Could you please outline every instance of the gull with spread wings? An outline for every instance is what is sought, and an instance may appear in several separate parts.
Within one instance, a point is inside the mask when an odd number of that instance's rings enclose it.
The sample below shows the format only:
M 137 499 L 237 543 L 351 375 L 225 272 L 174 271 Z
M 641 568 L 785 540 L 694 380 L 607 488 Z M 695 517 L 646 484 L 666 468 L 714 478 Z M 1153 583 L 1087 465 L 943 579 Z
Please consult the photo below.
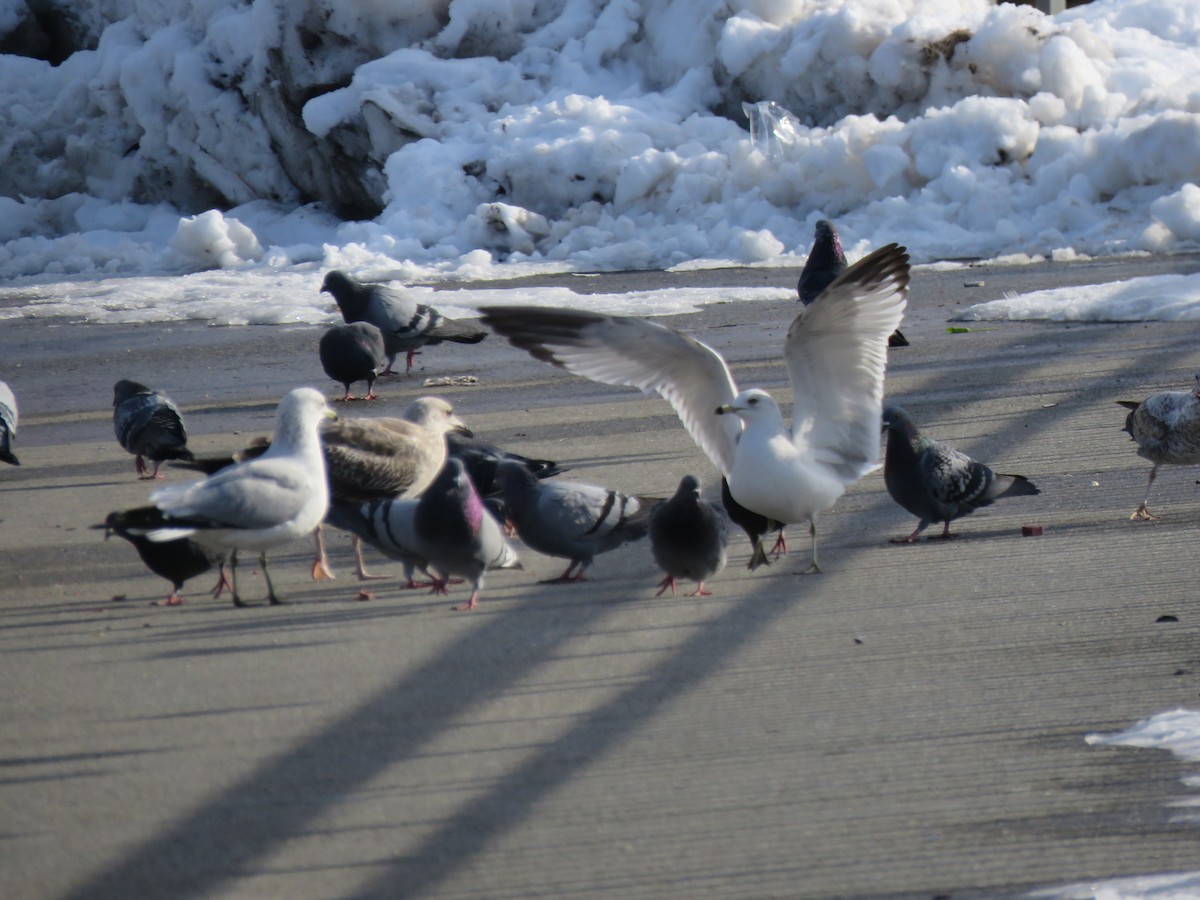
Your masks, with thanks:
M 888 337 L 899 326 L 905 308 L 910 269 L 906 248 L 890 243 L 853 264 L 797 315 L 790 327 L 783 351 L 793 393 L 793 425 L 788 430 L 777 402 L 762 389 L 739 391 L 725 361 L 714 349 L 691 337 L 649 320 L 567 309 L 493 305 L 482 310 L 482 322 L 537 358 L 594 381 L 657 392 L 672 405 L 691 436 L 727 480 L 733 498 L 745 508 L 782 524 L 809 523 L 813 553 L 811 571 L 818 571 L 816 516 L 832 506 L 845 490 L 878 465 L 883 389 Z

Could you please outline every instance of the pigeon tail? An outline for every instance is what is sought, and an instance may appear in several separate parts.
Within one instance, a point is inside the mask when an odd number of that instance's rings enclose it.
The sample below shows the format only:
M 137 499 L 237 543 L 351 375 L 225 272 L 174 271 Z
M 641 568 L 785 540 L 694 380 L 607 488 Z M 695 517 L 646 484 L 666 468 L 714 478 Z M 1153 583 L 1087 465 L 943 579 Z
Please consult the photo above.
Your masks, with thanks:
M 1022 475 L 1010 475 L 997 473 L 988 494 L 990 500 L 1000 499 L 1006 497 L 1036 495 L 1041 493 L 1039 488 Z

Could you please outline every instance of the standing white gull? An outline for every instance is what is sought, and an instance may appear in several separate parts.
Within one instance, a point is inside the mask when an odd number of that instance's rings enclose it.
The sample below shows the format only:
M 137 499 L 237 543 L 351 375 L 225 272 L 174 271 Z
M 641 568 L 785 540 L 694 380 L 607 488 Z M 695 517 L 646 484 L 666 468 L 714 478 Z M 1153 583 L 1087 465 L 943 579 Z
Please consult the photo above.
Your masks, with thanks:
M 321 394 L 312 388 L 298 388 L 285 395 L 278 406 L 271 445 L 261 456 L 228 467 L 201 481 L 162 487 L 149 496 L 159 513 L 159 520 L 144 535 L 155 543 L 187 537 L 204 546 L 232 551 L 230 559 L 234 605 L 244 606 L 237 591 L 236 569 L 238 550 L 258 551 L 271 605 L 279 603 L 266 564 L 266 551 L 311 533 L 325 516 L 329 499 L 324 456 L 317 429 L 322 419 L 334 417 Z
M 819 571 L 815 518 L 877 464 L 887 341 L 902 319 L 909 280 L 909 258 L 904 248 L 892 243 L 871 253 L 837 277 L 813 303 L 803 308 L 790 327 L 783 351 L 795 403 L 792 429 L 787 429 L 778 406 L 768 393 L 755 389 L 739 392 L 726 363 L 715 350 L 693 338 L 652 321 L 572 310 L 506 306 L 484 308 L 482 321 L 533 356 L 599 382 L 656 391 L 672 404 L 689 433 L 727 480 L 734 500 L 751 511 L 783 524 L 809 522 L 813 551 L 812 571 Z

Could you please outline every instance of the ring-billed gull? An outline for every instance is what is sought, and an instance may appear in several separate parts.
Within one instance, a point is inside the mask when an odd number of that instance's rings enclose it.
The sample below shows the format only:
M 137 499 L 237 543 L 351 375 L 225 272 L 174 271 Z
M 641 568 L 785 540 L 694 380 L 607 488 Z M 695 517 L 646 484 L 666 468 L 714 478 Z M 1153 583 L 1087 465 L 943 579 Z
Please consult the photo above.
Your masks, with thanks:
M 783 351 L 795 402 L 792 428 L 787 430 L 777 403 L 766 392 L 755 389 L 739 392 L 725 361 L 712 347 L 653 321 L 574 310 L 525 307 L 490 307 L 482 310 L 482 320 L 516 346 L 576 374 L 604 383 L 634 386 L 658 393 L 670 402 L 693 438 L 727 480 L 734 500 L 751 511 L 783 524 L 809 522 L 814 558 L 809 571 L 818 571 L 816 518 L 877 463 L 887 340 L 903 318 L 909 277 L 909 260 L 904 248 L 892 243 L 871 253 L 844 272 L 812 304 L 804 307 L 790 326 Z
M 297 388 L 285 395 L 279 403 L 270 447 L 259 457 L 229 466 L 200 481 L 163 487 L 152 493 L 150 499 L 161 515 L 159 525 L 146 531 L 146 538 L 159 542 L 188 537 L 209 548 L 229 550 L 234 604 L 244 606 L 236 588 L 237 551 L 258 551 L 271 605 L 279 603 L 266 564 L 266 551 L 311 533 L 325 516 L 329 497 L 324 456 L 317 430 L 322 419 L 334 417 L 321 394 L 313 388 Z
M 331 326 L 319 340 L 318 353 L 322 368 L 329 377 L 344 386 L 342 401 L 379 399 L 373 389 L 375 381 L 384 368 L 385 358 L 383 335 L 377 327 L 367 322 L 357 322 Z M 367 381 L 367 394 L 360 399 L 351 395 L 351 385 L 359 381 Z
M 1040 494 L 1040 490 L 1023 476 L 998 473 L 948 445 L 924 436 L 903 408 L 890 404 L 884 407 L 882 422 L 887 434 L 884 474 L 886 489 L 896 502 L 920 520 L 908 537 L 894 539 L 893 543 L 917 542 L 922 531 L 932 523 L 945 522 L 941 538 L 951 539 L 950 522 L 1005 497 Z
M 658 597 L 669 589 L 674 596 L 679 578 L 697 582 L 697 589 L 687 596 L 708 596 L 704 582 L 719 572 L 725 565 L 728 540 L 728 517 L 723 509 L 701 498 L 699 480 L 691 474 L 682 477 L 675 495 L 651 508 L 649 524 L 649 537 L 653 558 L 666 575 L 659 585 Z
M 17 433 L 19 421 L 17 402 L 11 388 L 4 382 L 0 380 L 0 461 L 15 465 L 20 465 L 19 460 L 12 451 L 12 442 Z
M 159 478 L 158 470 L 163 460 L 191 460 L 193 455 L 186 445 L 187 436 L 182 417 L 175 403 L 165 394 L 134 381 L 123 379 L 114 384 L 113 415 L 114 430 L 118 441 L 124 449 L 135 456 L 135 468 L 140 479 Z M 146 464 L 147 458 L 154 463 L 153 471 L 149 470 Z
M 1153 463 L 1144 497 L 1130 518 L 1147 520 L 1159 518 L 1148 510 L 1148 498 L 1159 467 L 1164 464 L 1186 465 L 1200 464 L 1200 373 L 1196 373 L 1196 387 L 1185 391 L 1163 391 L 1153 394 L 1142 401 L 1116 401 L 1129 410 L 1124 429 L 1138 445 L 1137 454 Z
M 394 360 L 399 353 L 406 352 L 406 371 L 410 370 L 420 347 L 450 341 L 461 343 L 479 343 L 488 333 L 469 324 L 445 317 L 433 307 L 419 303 L 403 290 L 382 284 L 360 282 L 342 271 L 332 270 L 325 277 L 320 291 L 332 294 L 346 323 L 365 321 L 378 327 L 383 334 L 388 365 L 381 375 L 394 374 Z
M 649 510 L 653 501 L 582 482 L 539 480 L 522 465 L 508 460 L 498 467 L 497 482 L 501 486 L 505 512 L 515 527 L 520 539 L 532 549 L 547 555 L 568 558 L 569 565 L 562 575 L 546 583 L 567 583 L 587 580 L 585 573 L 595 556 L 646 536 L 649 525 Z

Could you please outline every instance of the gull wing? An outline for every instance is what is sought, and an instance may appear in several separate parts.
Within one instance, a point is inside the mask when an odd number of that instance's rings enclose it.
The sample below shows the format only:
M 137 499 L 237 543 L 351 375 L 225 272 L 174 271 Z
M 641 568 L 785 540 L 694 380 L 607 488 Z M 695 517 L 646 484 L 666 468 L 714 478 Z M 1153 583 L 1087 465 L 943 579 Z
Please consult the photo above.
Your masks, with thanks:
M 810 449 L 816 458 L 833 467 L 847 484 L 854 483 L 877 464 L 884 377 L 888 337 L 899 325 L 904 312 L 910 273 L 909 258 L 904 247 L 889 243 L 851 266 L 795 318 L 788 332 L 784 353 L 794 397 L 793 441 Z
M 723 474 L 730 472 L 741 424 L 736 416 L 714 414 L 717 407 L 732 401 L 738 390 L 724 360 L 710 347 L 675 330 L 648 320 L 568 309 L 518 306 L 492 306 L 481 309 L 481 320 L 515 346 L 572 373 L 606 384 L 638 387 L 647 393 L 655 391 L 670 403 L 694 440 Z

